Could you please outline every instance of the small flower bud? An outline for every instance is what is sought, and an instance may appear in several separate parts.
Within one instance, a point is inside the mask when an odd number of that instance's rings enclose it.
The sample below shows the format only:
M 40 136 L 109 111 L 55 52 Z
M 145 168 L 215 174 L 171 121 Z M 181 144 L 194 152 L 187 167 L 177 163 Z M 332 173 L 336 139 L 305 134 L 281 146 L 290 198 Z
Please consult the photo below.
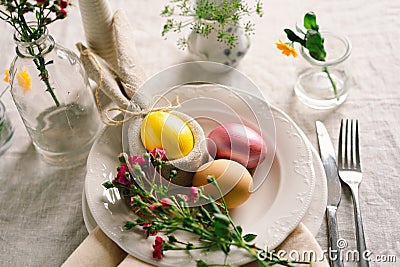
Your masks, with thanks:
M 67 15 L 67 11 L 64 9 L 59 9 L 61 10 L 57 11 L 57 18 L 60 19 L 64 19 Z
M 68 0 L 60 0 L 59 4 L 60 8 L 64 9 L 68 7 L 69 3 Z

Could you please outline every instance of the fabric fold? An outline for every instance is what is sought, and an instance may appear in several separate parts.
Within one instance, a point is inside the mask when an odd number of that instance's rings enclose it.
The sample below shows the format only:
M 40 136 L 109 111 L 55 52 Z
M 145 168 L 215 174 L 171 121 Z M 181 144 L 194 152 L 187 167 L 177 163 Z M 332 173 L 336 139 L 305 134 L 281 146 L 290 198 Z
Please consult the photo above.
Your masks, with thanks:
M 95 13 L 90 13 L 88 10 L 94 5 L 91 0 L 85 1 L 81 0 L 80 5 L 85 33 L 89 47 L 85 47 L 82 43 L 78 43 L 77 45 L 82 63 L 90 79 L 97 83 L 98 88 L 121 109 L 128 109 L 131 100 L 142 109 L 148 108 L 149 102 L 142 94 L 139 94 L 138 90 L 146 78 L 145 72 L 138 62 L 138 58 L 133 39 L 131 35 L 132 30 L 128 20 L 123 10 L 117 10 L 111 18 L 108 3 L 100 0 L 100 7 L 94 8 Z
M 117 266 L 126 257 L 127 253 L 125 252 L 109 238 L 103 233 L 99 227 L 96 227 L 89 235 L 70 256 L 64 263 L 62 266 L 65 267 L 77 267 L 81 266 L 90 267 L 90 266 L 97 267 L 106 267 Z

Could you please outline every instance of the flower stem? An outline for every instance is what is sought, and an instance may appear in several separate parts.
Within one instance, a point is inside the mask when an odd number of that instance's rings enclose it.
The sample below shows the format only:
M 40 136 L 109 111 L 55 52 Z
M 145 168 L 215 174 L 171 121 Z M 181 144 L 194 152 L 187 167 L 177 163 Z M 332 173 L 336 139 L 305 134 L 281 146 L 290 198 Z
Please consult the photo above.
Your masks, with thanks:
M 55 94 L 54 93 L 53 89 L 50 84 L 48 78 L 47 78 L 43 79 L 43 80 L 47 88 L 46 91 L 48 91 L 52 97 L 57 107 L 61 106 L 60 105 L 60 104 Z
M 61 106 L 55 94 L 53 89 L 50 84 L 48 77 L 48 72 L 46 68 L 46 64 L 43 57 L 41 56 L 40 56 L 36 59 L 34 59 L 34 62 L 36 66 L 40 73 L 41 80 L 43 81 L 46 86 L 46 91 L 49 92 L 55 103 L 57 107 Z M 32 55 L 34 55 L 33 51 L 30 51 Z
M 327 67 L 325 67 L 327 66 L 323 67 L 323 72 L 325 72 L 327 74 L 328 78 L 330 81 L 331 85 L 332 85 L 335 97 L 337 100 L 338 101 L 339 101 L 339 97 L 337 93 L 337 88 L 336 84 L 333 80 L 333 79 L 330 74 L 330 72 L 329 72 Z

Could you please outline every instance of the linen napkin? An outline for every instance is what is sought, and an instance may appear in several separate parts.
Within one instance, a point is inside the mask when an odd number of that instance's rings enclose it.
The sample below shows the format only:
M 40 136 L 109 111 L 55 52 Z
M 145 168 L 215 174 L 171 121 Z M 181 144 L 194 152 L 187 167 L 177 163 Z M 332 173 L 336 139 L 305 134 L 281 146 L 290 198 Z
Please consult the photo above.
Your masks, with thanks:
M 116 266 L 121 267 L 149 267 L 153 266 L 138 259 L 131 255 L 129 255 L 121 249 L 97 227 L 70 256 L 62 266 L 67 267 L 85 266 L 90 267 L 112 267 Z M 300 223 L 295 229 L 275 251 L 284 251 L 289 258 L 290 254 L 297 255 L 309 255 L 310 250 L 315 254 L 315 259 L 323 259 L 323 251 L 311 233 L 303 223 Z M 326 259 L 320 261 L 316 260 L 312 263 L 312 266 L 321 267 L 330 267 Z M 244 267 L 254 267 L 258 266 L 256 262 L 252 262 L 243 266 Z M 300 264 L 296 266 L 308 266 Z
M 97 13 L 85 12 L 86 9 L 97 7 L 96 1 L 80 1 L 87 3 L 93 2 L 93 5 L 81 5 L 82 15 L 82 19 L 89 46 L 88 48 L 81 43 L 76 45 L 80 53 L 80 58 L 89 78 L 98 83 L 97 86 L 107 97 L 119 107 L 123 109 L 127 109 L 130 103 L 130 99 L 141 108 L 145 108 L 148 104 L 146 99 L 137 93 L 138 89 L 144 81 L 146 77 L 144 70 L 137 64 L 138 58 L 132 38 L 130 34 L 132 31 L 125 13 L 121 10 L 117 10 L 114 14 L 108 28 L 102 23 L 95 26 L 98 22 L 99 18 Z M 102 0 L 103 5 L 103 9 L 108 10 L 108 6 Z M 99 13 L 104 16 L 110 12 L 104 11 Z M 110 47 L 105 47 L 107 44 L 114 44 Z M 108 21 L 107 17 L 103 19 Z M 103 27 L 101 30 L 97 27 Z

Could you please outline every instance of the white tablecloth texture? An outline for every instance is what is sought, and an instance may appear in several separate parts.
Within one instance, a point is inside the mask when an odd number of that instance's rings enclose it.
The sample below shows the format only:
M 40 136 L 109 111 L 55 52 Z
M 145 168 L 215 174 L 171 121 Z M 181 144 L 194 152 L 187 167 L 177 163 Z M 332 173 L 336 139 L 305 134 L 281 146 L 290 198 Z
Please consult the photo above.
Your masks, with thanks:
M 358 118 L 360 125 L 361 157 L 364 177 L 360 190 L 360 197 L 367 247 L 373 254 L 372 259 L 378 260 L 391 255 L 396 256 L 397 263 L 372 262 L 371 266 L 400 266 L 400 214 L 399 210 L 400 194 L 400 55 L 399 51 L 400 25 L 400 2 L 391 0 L 372 1 L 358 0 L 349 1 L 341 0 L 330 1 L 264 0 L 264 17 L 254 19 L 257 33 L 251 37 L 251 49 L 237 68 L 258 85 L 269 102 L 286 112 L 305 132 L 312 144 L 316 147 L 315 120 L 322 120 L 326 125 L 336 146 L 341 118 Z M 0 204 L 0 266 L 60 266 L 88 235 L 82 216 L 81 197 L 86 170 L 84 165 L 70 169 L 62 169 L 48 166 L 41 161 L 31 142 L 13 103 L 10 94 L 6 93 L 2 99 L 16 129 L 13 145 L 6 153 L 0 156 Z M 348 99 L 343 105 L 333 110 L 321 111 L 308 108 L 298 101 L 293 92 L 293 87 L 296 76 L 296 66 L 301 59 L 288 58 L 280 54 L 274 43 L 280 38 L 284 38 L 283 28 L 294 28 L 296 22 L 301 23 L 303 15 L 310 10 L 316 12 L 321 28 L 347 35 L 354 47 L 349 62 L 353 82 Z M 172 35 L 166 40 L 160 36 L 164 20 L 158 15 L 166 1 L 156 0 L 114 0 L 110 2 L 113 9 L 121 8 L 125 10 L 132 25 L 132 31 L 143 68 L 149 77 L 169 66 L 190 60 L 189 52 L 179 50 L 176 46 L 176 38 Z M 75 43 L 85 41 L 77 1 L 72 0 L 69 16 L 63 21 L 50 25 L 49 30 L 57 42 L 75 51 Z M 340 236 L 348 241 L 347 251 L 356 249 L 353 209 L 349 190 L 344 186 L 341 204 L 338 211 L 338 220 Z M 0 28 L 0 70 L 7 68 L 15 54 L 11 28 L 1 21 Z M 327 248 L 327 233 L 325 219 L 317 238 L 323 250 Z M 357 266 L 355 262 L 347 261 L 344 266 Z M 0 89 L 6 86 L 0 80 Z

